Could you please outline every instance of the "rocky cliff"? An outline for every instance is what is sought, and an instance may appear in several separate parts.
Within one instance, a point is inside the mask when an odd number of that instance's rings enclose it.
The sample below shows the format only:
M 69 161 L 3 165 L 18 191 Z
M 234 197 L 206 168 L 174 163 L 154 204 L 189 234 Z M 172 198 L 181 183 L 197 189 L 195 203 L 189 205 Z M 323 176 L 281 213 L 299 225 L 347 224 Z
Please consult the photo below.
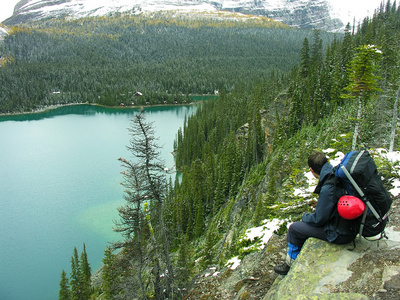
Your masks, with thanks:
M 71 17 L 78 18 L 90 16 L 94 16 L 111 15 L 117 13 L 131 13 L 150 12 L 166 10 L 185 11 L 189 11 L 193 13 L 208 11 L 230 11 L 248 14 L 264 16 L 277 20 L 292 26 L 303 28 L 313 28 L 331 31 L 337 30 L 343 27 L 343 22 L 332 16 L 332 8 L 327 0 L 220 0 L 208 1 L 188 0 L 184 1 L 180 0 L 104 0 L 100 1 L 90 0 L 57 0 L 53 1 L 45 0 L 22 0 L 16 6 L 13 16 L 3 22 L 7 25 L 12 25 L 50 18 L 65 17 Z
M 7 29 L 2 27 L 1 25 L 0 27 L 0 40 L 1 42 L 4 38 L 4 36 L 6 36 L 8 34 Z
M 388 240 L 375 241 L 357 240 L 355 250 L 352 244 L 339 246 L 316 239 L 309 239 L 304 246 L 298 258 L 293 265 L 287 276 L 281 276 L 273 273 L 273 266 L 285 258 L 286 244 L 285 236 L 274 235 L 262 251 L 250 254 L 244 257 L 237 268 L 227 267 L 220 269 L 216 266 L 207 269 L 195 279 L 186 299 L 261 299 L 265 300 L 300 299 L 362 299 L 391 300 L 400 299 L 400 215 L 399 198 L 394 201 L 387 232 Z

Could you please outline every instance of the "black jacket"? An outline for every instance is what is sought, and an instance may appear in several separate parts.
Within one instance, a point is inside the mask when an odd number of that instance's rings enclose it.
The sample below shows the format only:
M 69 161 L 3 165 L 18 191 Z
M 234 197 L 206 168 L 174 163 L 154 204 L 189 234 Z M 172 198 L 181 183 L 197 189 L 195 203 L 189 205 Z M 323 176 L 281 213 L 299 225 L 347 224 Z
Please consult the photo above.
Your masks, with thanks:
M 334 242 L 340 235 L 353 236 L 357 234 L 352 233 L 350 228 L 346 228 L 348 227 L 346 223 L 341 222 L 342 226 L 338 226 L 338 220 L 337 205 L 338 199 L 346 193 L 344 189 L 334 184 L 332 180 L 328 180 L 332 175 L 333 167 L 328 161 L 321 169 L 319 181 L 315 191 L 319 196 L 315 212 L 303 214 L 302 221 L 313 226 L 319 227 L 323 226 L 326 234 L 327 240 L 330 242 Z

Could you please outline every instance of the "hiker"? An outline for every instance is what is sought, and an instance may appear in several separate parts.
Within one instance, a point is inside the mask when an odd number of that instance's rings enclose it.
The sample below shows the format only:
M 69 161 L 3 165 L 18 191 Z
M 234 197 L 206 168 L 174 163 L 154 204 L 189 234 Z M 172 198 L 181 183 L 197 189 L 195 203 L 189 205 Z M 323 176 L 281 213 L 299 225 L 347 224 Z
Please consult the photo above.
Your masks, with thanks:
M 333 166 L 329 163 L 327 158 L 323 152 L 315 151 L 308 157 L 308 165 L 312 173 L 319 181 L 314 193 L 319 195 L 315 212 L 311 213 L 304 213 L 300 222 L 295 222 L 290 225 L 287 236 L 288 246 L 288 251 L 285 262 L 274 267 L 274 271 L 281 275 L 286 275 L 288 272 L 292 263 L 297 257 L 303 245 L 308 238 L 312 237 L 327 241 L 331 243 L 340 244 L 345 244 L 354 240 L 357 235 L 348 228 L 346 220 L 338 218 L 338 214 L 336 208 L 338 199 L 346 193 L 344 188 L 338 186 L 330 180 L 326 180 L 332 177 Z

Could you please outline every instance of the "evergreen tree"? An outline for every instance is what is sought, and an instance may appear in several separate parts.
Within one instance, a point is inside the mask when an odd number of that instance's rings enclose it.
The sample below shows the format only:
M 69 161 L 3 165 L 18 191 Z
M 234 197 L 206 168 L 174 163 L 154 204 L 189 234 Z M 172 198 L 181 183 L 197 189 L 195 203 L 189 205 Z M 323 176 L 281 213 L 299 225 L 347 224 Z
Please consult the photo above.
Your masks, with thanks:
M 215 199 L 213 205 L 213 214 L 217 214 L 219 210 L 223 205 L 225 202 L 225 196 L 224 189 L 225 191 L 224 184 L 224 183 L 222 175 L 219 175 L 222 173 L 221 168 L 218 168 L 217 175 L 218 173 L 217 178 L 218 176 L 215 194 Z
M 212 232 L 212 230 L 208 230 L 205 236 L 205 244 L 203 250 L 203 254 L 204 254 L 202 262 L 203 269 L 214 263 L 214 255 L 215 237 L 215 233 Z
M 253 100 L 249 104 L 249 111 L 248 115 L 249 119 L 248 122 L 249 126 L 248 131 L 248 140 L 247 138 L 248 146 L 249 155 L 250 159 L 249 166 L 258 164 L 261 161 L 263 153 L 262 152 L 262 146 L 265 141 L 264 133 L 262 128 L 261 121 L 261 95 L 256 92 L 256 95 L 253 96 Z
M 165 294 L 168 298 L 171 295 L 174 276 L 169 250 L 169 242 L 164 221 L 165 200 L 167 196 L 167 188 L 164 168 L 164 163 L 160 158 L 160 153 L 152 124 L 147 122 L 142 112 L 133 117 L 129 130 L 131 135 L 130 145 L 127 147 L 137 161 L 134 168 L 137 172 L 136 175 L 141 178 L 137 180 L 142 184 L 140 197 L 146 198 L 150 201 L 151 215 L 150 213 L 151 224 L 155 234 L 151 234 L 151 238 L 154 252 L 153 258 L 155 259 L 154 268 L 156 298 L 162 299 L 162 290 L 159 276 L 160 268 L 158 262 L 162 254 L 166 267 Z M 155 239 L 156 237 L 162 246 L 160 250 L 158 244 Z
M 391 127 L 391 131 L 389 143 L 389 151 L 393 151 L 394 149 L 395 139 L 397 126 L 398 112 L 398 105 L 400 98 L 400 84 L 399 82 L 399 87 L 397 93 L 396 99 L 394 103 L 393 110 L 393 114 Z
M 64 269 L 61 274 L 60 288 L 59 293 L 59 300 L 70 300 L 71 298 L 71 294 L 70 290 L 69 281 L 66 273 Z
M 211 136 L 205 146 L 203 151 L 205 159 L 204 168 L 204 172 L 206 176 L 204 184 L 205 200 L 206 201 L 205 208 L 206 206 L 205 212 L 207 216 L 212 210 L 213 204 L 215 197 L 215 184 L 216 186 L 215 179 L 215 156 L 212 150 L 214 148 L 211 143 L 215 142 L 214 138 Z
M 189 240 L 187 235 L 183 235 L 183 237 L 179 247 L 178 253 L 178 257 L 177 266 L 179 270 L 179 275 L 181 283 L 182 282 L 186 282 L 189 277 L 190 270 L 189 267 L 189 261 L 190 263 L 188 247 L 189 245 Z
M 341 45 L 341 62 L 340 66 L 342 73 L 346 75 L 343 79 L 342 83 L 344 87 L 348 84 L 347 73 L 347 69 L 349 65 L 349 64 L 353 57 L 354 47 L 353 36 L 351 32 L 351 28 L 350 23 L 348 23 L 345 28 L 345 32 L 342 44 Z
M 104 253 L 102 273 L 102 292 L 103 290 L 102 298 L 105 300 L 109 300 L 114 299 L 114 295 L 116 291 L 117 277 L 118 276 L 116 272 L 115 263 L 115 256 L 112 252 L 111 248 L 107 247 Z
M 307 37 L 305 37 L 303 43 L 303 45 L 301 51 L 301 58 L 299 70 L 300 73 L 303 78 L 308 76 L 310 71 L 311 66 L 310 55 L 309 41 L 308 41 Z
M 71 258 L 71 273 L 70 277 L 71 293 L 71 299 L 74 300 L 83 300 L 82 285 L 82 277 L 79 258 L 77 249 L 74 247 L 73 255 Z
M 342 96 L 345 98 L 357 98 L 358 102 L 358 108 L 356 121 L 356 125 L 354 130 L 352 146 L 353 151 L 356 147 L 359 125 L 361 119 L 363 104 L 370 96 L 374 92 L 381 91 L 378 85 L 379 76 L 375 75 L 378 67 L 377 62 L 381 58 L 382 52 L 375 46 L 365 45 L 357 48 L 358 52 L 353 60 L 351 61 L 349 71 L 349 73 L 350 84 L 343 89 L 349 93 Z
M 145 290 L 142 275 L 142 270 L 144 266 L 144 246 L 148 231 L 143 210 L 144 204 L 148 199 L 144 191 L 144 175 L 139 172 L 144 171 L 139 168 L 137 164 L 122 158 L 119 158 L 126 170 L 122 172 L 124 180 L 121 184 L 126 188 L 124 196 L 127 205 L 118 208 L 120 219 L 120 221 L 116 222 L 116 227 L 114 230 L 121 233 L 125 241 L 113 244 L 115 248 L 122 248 L 129 249 L 133 252 L 132 255 L 138 263 L 137 277 L 142 297 L 145 295 Z
M 190 175 L 192 182 L 190 192 L 191 190 L 191 194 L 189 197 L 190 201 L 192 201 L 195 212 L 194 218 L 195 222 L 193 230 L 193 234 L 195 238 L 196 238 L 202 235 L 204 228 L 204 206 L 203 195 L 204 197 L 203 185 L 205 180 L 205 176 L 202 163 L 200 159 L 196 159 L 191 166 Z
M 80 261 L 80 268 L 82 284 L 82 295 L 83 299 L 89 299 L 91 294 L 91 268 L 89 263 L 88 260 L 85 243 L 83 246 L 83 250 L 81 254 Z
M 318 74 L 318 71 L 322 65 L 323 60 L 323 56 L 322 52 L 323 48 L 323 42 L 320 36 L 320 31 L 318 30 L 314 30 L 313 33 L 313 43 L 311 49 L 311 66 L 312 64 L 314 74 Z

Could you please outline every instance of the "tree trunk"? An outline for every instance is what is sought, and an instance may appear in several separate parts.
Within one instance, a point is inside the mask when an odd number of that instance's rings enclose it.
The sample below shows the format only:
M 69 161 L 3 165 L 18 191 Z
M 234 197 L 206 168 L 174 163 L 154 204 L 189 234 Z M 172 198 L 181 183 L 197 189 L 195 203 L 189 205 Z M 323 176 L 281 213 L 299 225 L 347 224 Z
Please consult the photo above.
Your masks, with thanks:
M 169 250 L 168 243 L 168 239 L 164 222 L 162 210 L 163 210 L 163 206 L 159 206 L 159 218 L 161 234 L 162 241 L 163 245 L 163 249 L 166 262 L 167 270 L 169 272 L 165 274 L 166 278 L 167 285 L 166 288 L 166 294 L 168 298 L 171 296 L 171 291 L 172 293 L 171 287 L 174 276 L 173 268 L 171 263 Z
M 391 128 L 390 143 L 389 147 L 389 151 L 393 151 L 394 149 L 395 136 L 396 132 L 398 115 L 398 104 L 400 96 L 400 83 L 399 86 L 396 98 L 393 109 L 393 115 Z
M 142 277 L 143 265 L 144 265 L 143 258 L 143 254 L 141 242 L 141 231 L 139 230 L 136 232 L 139 234 L 135 237 L 138 241 L 137 249 L 139 258 L 139 263 L 138 278 L 142 299 L 147 299 Z
M 362 99 L 361 101 L 362 96 L 360 95 L 358 100 L 359 102 L 359 104 L 357 114 L 357 118 L 355 127 L 353 136 L 352 145 L 352 151 L 354 151 L 356 147 L 358 134 L 360 121 L 361 117 L 362 105 Z
M 158 257 L 155 257 L 154 261 L 153 259 L 152 261 L 154 265 L 152 271 L 154 278 L 154 291 L 155 293 L 154 298 L 157 300 L 162 300 L 164 299 L 163 292 L 161 284 L 160 275 L 160 265 Z M 152 241 L 155 245 L 153 246 L 157 247 L 157 243 L 153 239 Z

